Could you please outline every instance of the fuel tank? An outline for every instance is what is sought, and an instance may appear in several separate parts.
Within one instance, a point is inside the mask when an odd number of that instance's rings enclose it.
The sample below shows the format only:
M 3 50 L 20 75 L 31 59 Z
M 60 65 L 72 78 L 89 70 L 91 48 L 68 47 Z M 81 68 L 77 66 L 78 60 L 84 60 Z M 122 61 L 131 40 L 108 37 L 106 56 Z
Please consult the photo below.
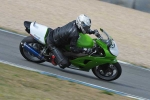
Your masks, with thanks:
M 77 47 L 91 48 L 95 45 L 94 44 L 93 40 L 89 35 L 81 33 L 79 33 L 79 37 L 77 43 Z

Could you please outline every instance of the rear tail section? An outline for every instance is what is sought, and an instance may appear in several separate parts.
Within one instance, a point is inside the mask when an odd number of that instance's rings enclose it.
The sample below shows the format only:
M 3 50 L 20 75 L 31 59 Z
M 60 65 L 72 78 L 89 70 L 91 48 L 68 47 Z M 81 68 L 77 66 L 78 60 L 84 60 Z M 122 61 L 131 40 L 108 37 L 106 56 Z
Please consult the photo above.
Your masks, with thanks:
M 48 27 L 37 23 L 36 22 L 32 22 L 30 25 L 30 34 L 38 41 L 43 44 L 46 44 L 45 39 L 46 35 L 47 37 L 48 31 Z
M 24 30 L 28 33 L 30 33 L 30 28 L 31 22 L 27 21 L 24 21 L 24 25 L 26 29 Z
M 46 26 L 36 23 L 37 22 L 24 21 L 24 25 L 26 29 L 24 30 L 27 32 L 35 39 L 39 42 L 43 44 L 46 44 L 45 40 L 47 35 L 49 32 L 49 28 Z

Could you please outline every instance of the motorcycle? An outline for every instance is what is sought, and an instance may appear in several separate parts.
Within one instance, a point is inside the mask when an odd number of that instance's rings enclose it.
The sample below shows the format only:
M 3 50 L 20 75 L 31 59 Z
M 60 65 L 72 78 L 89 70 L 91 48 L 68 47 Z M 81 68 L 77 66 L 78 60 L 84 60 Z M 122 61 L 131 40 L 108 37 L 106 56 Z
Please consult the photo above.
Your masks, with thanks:
M 72 65 L 67 68 L 69 68 L 77 70 L 85 71 L 89 72 L 91 70 L 96 77 L 102 80 L 108 81 L 112 81 L 119 78 L 122 72 L 122 69 L 120 65 L 117 61 L 118 52 L 118 48 L 115 42 L 104 30 L 100 28 L 101 34 L 99 32 L 94 35 L 96 36 L 95 38 L 91 38 L 89 35 L 80 33 L 78 34 L 80 35 L 77 42 L 77 47 L 92 48 L 93 48 L 93 52 L 89 54 L 85 54 L 81 53 L 77 54 L 76 53 L 72 53 L 69 48 L 69 45 L 63 46 L 62 50 L 61 48 L 63 54 L 67 57 L 68 57 L 71 64 Z M 20 48 L 20 52 L 25 59 L 29 61 L 37 63 L 41 63 L 46 61 L 51 63 L 56 66 L 55 57 L 52 53 L 48 48 L 46 42 L 46 38 L 48 35 L 49 31 L 53 30 L 52 29 L 40 24 L 36 23 L 37 22 L 24 21 L 25 31 L 31 35 L 26 37 L 21 41 L 19 48 Z

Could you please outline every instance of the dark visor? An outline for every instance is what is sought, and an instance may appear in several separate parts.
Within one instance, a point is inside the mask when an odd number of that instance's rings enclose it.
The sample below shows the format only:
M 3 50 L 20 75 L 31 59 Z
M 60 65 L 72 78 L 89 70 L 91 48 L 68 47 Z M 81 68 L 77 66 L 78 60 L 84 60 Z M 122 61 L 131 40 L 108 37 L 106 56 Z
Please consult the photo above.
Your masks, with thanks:
M 90 26 L 86 25 L 83 21 L 82 23 L 82 27 L 87 33 L 90 29 Z

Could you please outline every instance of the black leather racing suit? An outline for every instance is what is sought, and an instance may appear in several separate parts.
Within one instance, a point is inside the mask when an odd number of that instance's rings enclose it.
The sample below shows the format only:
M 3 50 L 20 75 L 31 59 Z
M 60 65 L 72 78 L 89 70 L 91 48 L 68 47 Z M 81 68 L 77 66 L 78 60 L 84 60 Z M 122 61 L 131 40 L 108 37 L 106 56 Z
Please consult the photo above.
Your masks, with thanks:
M 59 27 L 55 29 L 50 31 L 47 38 L 47 43 L 49 48 L 55 56 L 56 58 L 56 63 L 61 66 L 63 67 L 67 67 L 71 65 L 70 64 L 68 58 L 66 58 L 62 53 L 60 49 L 59 51 L 59 47 L 61 47 L 65 45 L 69 45 L 68 44 L 70 45 L 70 50 L 75 53 L 79 53 L 83 51 L 83 49 L 81 48 L 76 47 L 76 44 L 79 37 L 79 32 L 81 32 L 78 28 L 75 22 L 75 20 L 71 22 L 70 22 L 67 24 L 61 27 Z M 93 31 L 90 31 L 89 34 L 93 34 Z

